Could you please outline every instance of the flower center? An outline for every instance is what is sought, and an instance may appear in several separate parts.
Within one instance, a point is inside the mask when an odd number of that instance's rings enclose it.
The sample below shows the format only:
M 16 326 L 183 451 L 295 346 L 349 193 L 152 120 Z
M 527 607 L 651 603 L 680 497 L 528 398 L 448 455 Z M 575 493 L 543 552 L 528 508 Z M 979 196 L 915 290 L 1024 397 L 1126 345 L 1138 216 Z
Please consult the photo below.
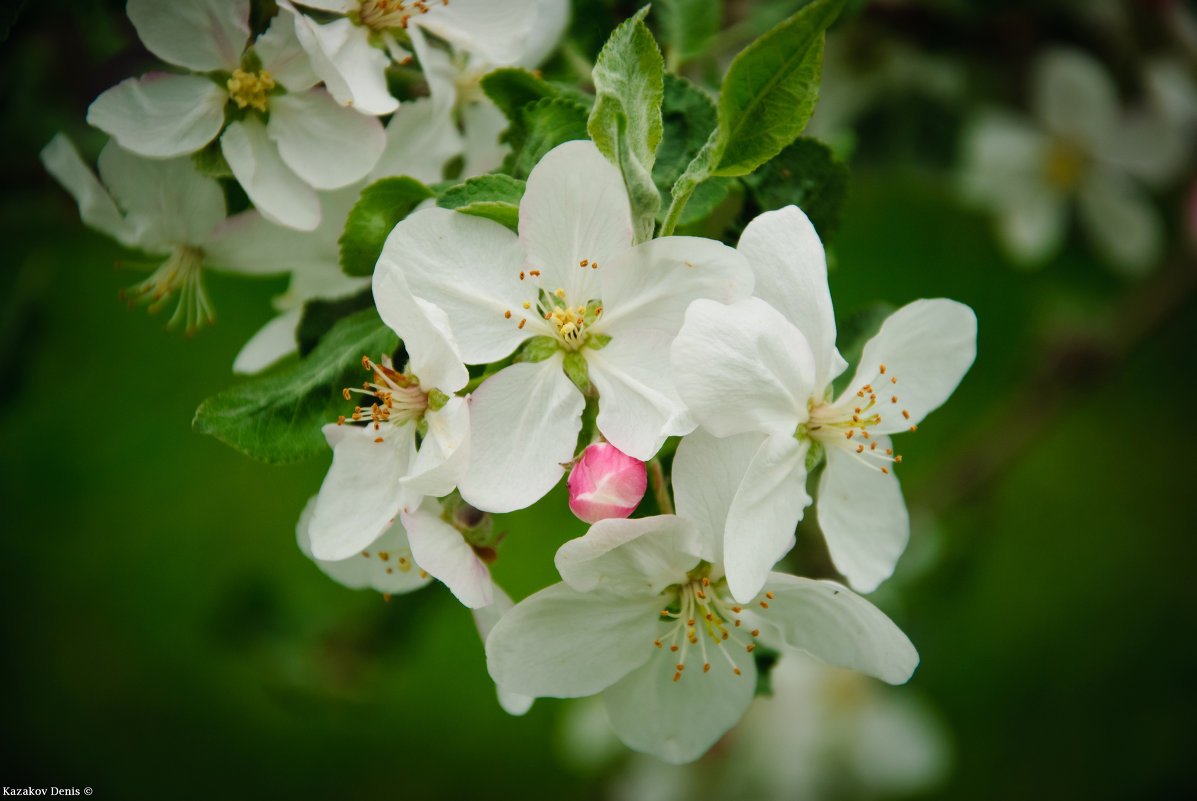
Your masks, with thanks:
M 373 373 L 373 381 L 364 383 L 362 388 L 344 388 L 343 395 L 346 400 L 351 400 L 353 392 L 373 398 L 372 402 L 364 406 L 356 405 L 350 418 L 353 422 L 367 422 L 379 433 L 384 423 L 397 427 L 410 423 L 421 423 L 429 403 L 429 393 L 421 389 L 418 380 L 408 372 L 400 373 L 386 364 L 378 364 L 363 355 L 362 366 Z M 338 420 L 338 425 L 343 425 L 347 418 L 342 415 Z M 385 440 L 381 434 L 374 441 L 379 444 Z
M 847 392 L 835 403 L 812 404 L 808 421 L 798 427 L 795 437 L 810 437 L 826 447 L 835 447 L 851 452 L 866 465 L 887 474 L 891 472 L 887 464 L 900 463 L 903 457 L 893 452 L 892 448 L 880 446 L 872 431 L 887 418 L 891 419 L 899 413 L 905 422 L 910 420 L 910 412 L 900 406 L 897 393 L 898 377 L 887 372 L 887 365 L 881 364 L 876 375 L 868 382 L 859 387 L 855 393 Z M 917 425 L 909 425 L 909 431 L 917 431 Z M 877 383 L 882 389 L 876 389 L 873 382 Z
M 374 30 L 384 30 L 390 28 L 406 28 L 410 19 L 414 15 L 428 13 L 431 6 L 436 5 L 437 0 L 415 0 L 415 2 L 400 0 L 363 0 L 358 14 L 361 24 Z M 449 6 L 449 0 L 438 0 L 442 6 Z
M 759 635 L 759 629 L 750 629 L 748 642 L 742 636 L 742 606 L 725 597 L 726 586 L 725 581 L 713 586 L 708 577 L 704 576 L 680 585 L 676 591 L 676 600 L 659 613 L 663 621 L 675 621 L 672 629 L 663 637 L 653 640 L 657 648 L 668 648 L 677 658 L 673 680 L 679 683 L 686 668 L 688 652 L 697 649 L 702 659 L 702 674 L 708 673 L 712 666 L 707 644 L 726 661 L 735 675 L 742 675 L 724 644 L 729 642 L 752 653 L 757 645 L 750 641 Z M 759 601 L 760 608 L 767 610 L 774 593 L 766 592 L 764 597 L 768 599 Z
M 1050 144 L 1042 162 L 1043 177 L 1048 186 L 1062 193 L 1070 192 L 1076 189 L 1084 175 L 1087 168 L 1087 159 L 1083 151 L 1070 142 L 1058 138 Z
M 268 93 L 276 87 L 276 83 L 267 71 L 249 72 L 236 68 L 227 82 L 227 87 L 231 101 L 235 103 L 240 110 L 250 107 L 262 112 L 267 110 L 266 101 Z
M 385 569 L 386 574 L 391 575 L 397 570 L 401 573 L 406 573 L 411 571 L 415 565 L 410 550 L 406 549 L 399 550 L 381 550 L 372 555 L 368 550 L 361 551 L 360 557 L 366 559 L 377 558 L 387 565 Z M 419 573 L 421 578 L 425 578 L 428 574 L 420 568 Z
M 521 305 L 524 314 L 516 314 L 510 309 L 505 310 L 504 317 L 509 320 L 516 320 L 517 328 L 523 330 L 527 325 L 532 332 L 553 337 L 565 351 L 577 351 L 590 341 L 593 328 L 603 313 L 602 301 L 589 297 L 589 281 L 581 282 L 578 302 L 572 302 L 564 288 L 559 287 L 550 292 L 541 285 L 539 270 L 521 270 L 518 277 L 522 281 L 531 281 L 536 291 L 536 301 L 523 301 Z M 588 271 L 598 269 L 598 263 L 584 258 L 578 265 Z M 591 341 L 596 347 L 602 347 L 606 340 L 600 340 L 598 345 Z
M 146 304 L 150 313 L 157 313 L 177 291 L 178 303 L 174 313 L 167 324 L 167 328 L 174 328 L 181 322 L 185 324 L 184 332 L 188 335 L 194 334 L 205 323 L 211 324 L 214 320 L 214 314 L 205 292 L 202 281 L 203 250 L 189 245 L 180 245 L 147 279 L 120 292 L 120 297 L 132 307 L 139 304 Z

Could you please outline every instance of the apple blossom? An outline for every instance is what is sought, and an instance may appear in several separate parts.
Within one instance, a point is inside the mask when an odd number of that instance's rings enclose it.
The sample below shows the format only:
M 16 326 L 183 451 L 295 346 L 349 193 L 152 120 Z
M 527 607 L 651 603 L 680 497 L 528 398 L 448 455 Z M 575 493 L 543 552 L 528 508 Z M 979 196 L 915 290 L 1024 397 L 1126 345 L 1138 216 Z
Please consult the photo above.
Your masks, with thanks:
M 582 455 L 572 468 L 567 481 L 569 492 L 569 506 L 577 517 L 587 523 L 594 523 L 602 519 L 628 517 L 640 502 L 647 487 L 647 472 L 644 462 L 627 455 L 608 443 L 594 443 L 586 448 Z
M 384 276 L 400 276 L 418 301 L 442 309 L 465 363 L 484 364 L 504 358 L 528 341 L 518 361 L 492 375 L 471 395 L 471 462 L 458 484 L 464 498 L 479 508 L 496 512 L 522 508 L 542 497 L 559 479 L 574 453 L 586 397 L 578 385 L 589 387 L 598 400 L 597 429 L 617 449 L 639 460 L 651 457 L 669 435 L 688 433 L 694 425 L 672 382 L 667 350 L 691 300 L 704 297 L 730 301 L 747 295 L 753 278 L 741 254 L 719 242 L 691 237 L 665 237 L 633 246 L 630 207 L 620 172 L 588 141 L 572 141 L 551 150 L 531 172 L 520 206 L 519 237 L 497 222 L 442 209 L 420 210 L 399 223 L 387 239 L 375 273 L 376 286 Z
M 89 107 L 87 122 L 114 137 L 122 147 L 147 157 L 165 158 L 195 153 L 219 136 L 220 150 L 233 174 L 262 214 L 275 222 L 302 230 L 314 230 L 320 221 L 320 205 L 315 191 L 341 188 L 368 175 L 386 142 L 379 120 L 340 106 L 323 88 L 313 88 L 318 81 L 296 39 L 292 16 L 279 14 L 251 46 L 247 46 L 249 0 L 199 0 L 187 3 L 130 0 L 127 11 L 145 46 L 162 59 L 200 74 L 153 73 L 126 80 L 101 94 Z
M 1075 198 L 1079 219 L 1087 234 L 1110 265 L 1127 274 L 1139 274 L 1152 267 L 1163 249 L 1163 226 L 1142 184 L 1163 185 L 1170 181 L 1189 156 L 1187 125 L 1166 109 L 1147 107 L 1123 114 L 1114 82 L 1097 61 L 1079 50 L 1058 49 L 1045 52 L 1034 65 L 1032 93 L 1033 121 L 1008 112 L 988 111 L 978 116 L 965 134 L 962 188 L 969 200 L 995 213 L 1000 241 L 1015 259 L 1030 264 L 1041 263 L 1058 250 L 1067 231 L 1068 207 Z
M 99 180 L 82 160 L 69 140 L 59 133 L 42 151 L 41 158 L 47 169 L 78 202 L 83 222 L 128 246 L 165 259 L 151 275 L 126 291 L 131 302 L 146 302 L 153 313 L 177 296 L 177 306 L 168 326 L 180 324 L 190 333 L 214 319 L 214 313 L 203 287 L 203 268 L 249 275 L 292 273 L 292 300 L 286 301 L 294 310 L 283 325 L 287 339 L 298 320 L 298 305 L 310 297 L 336 297 L 362 288 L 362 280 L 346 278 L 336 266 L 312 251 L 308 236 L 274 226 L 252 210 L 227 219 L 224 196 L 217 180 L 197 174 L 188 158 L 146 159 L 129 152 L 111 140 L 98 157 Z M 251 341 L 238 359 L 245 365 L 261 367 L 286 352 L 274 328 Z
M 758 592 L 771 566 L 794 545 L 794 529 L 810 499 L 805 490 L 807 472 L 825 455 L 827 463 L 820 481 L 818 516 L 833 562 L 855 588 L 868 593 L 891 573 L 909 538 L 909 519 L 892 465 L 901 461 L 888 436 L 914 428 L 947 398 L 975 359 L 976 319 L 969 307 L 947 299 L 913 301 L 890 316 L 864 348 L 856 373 L 840 396 L 832 397 L 832 382 L 847 366 L 836 348 L 836 329 L 827 282 L 825 254 L 813 226 L 800 210 L 792 206 L 758 215 L 746 228 L 737 247 L 755 270 L 757 297 L 728 306 L 704 299 L 691 305 L 671 352 L 678 389 L 701 426 L 717 437 L 752 436 L 756 451 L 738 482 L 724 532 L 728 580 L 735 597 L 746 600 Z
M 735 479 L 736 466 L 752 454 L 741 447 L 724 457 L 725 444 L 707 436 L 712 449 L 701 456 L 711 469 L 694 471 L 685 479 L 690 489 L 678 497 L 678 516 L 600 520 L 582 537 L 563 544 L 554 560 L 563 580 L 523 600 L 497 624 L 486 641 L 488 668 L 498 684 L 531 696 L 578 697 L 602 693 L 613 728 L 627 746 L 678 764 L 697 759 L 740 719 L 754 695 L 757 669 L 753 653 L 758 641 L 780 649 L 804 651 L 824 661 L 859 670 L 894 684 L 907 681 L 919 661 L 907 637 L 876 607 L 837 583 L 771 573 L 760 594 L 741 604 L 730 596 L 719 557 L 722 523 L 730 499 L 725 487 Z

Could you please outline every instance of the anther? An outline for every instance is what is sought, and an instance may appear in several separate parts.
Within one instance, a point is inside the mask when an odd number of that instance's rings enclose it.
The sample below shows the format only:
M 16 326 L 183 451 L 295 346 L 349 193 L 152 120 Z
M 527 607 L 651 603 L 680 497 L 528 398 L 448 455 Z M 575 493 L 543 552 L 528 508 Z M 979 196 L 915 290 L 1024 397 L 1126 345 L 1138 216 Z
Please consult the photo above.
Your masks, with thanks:
M 513 313 L 509 310 L 505 310 L 504 315 L 505 319 L 510 319 Z
M 896 384 L 897 382 L 897 377 L 895 376 L 890 379 L 892 384 Z
M 891 403 L 896 404 L 898 400 L 898 399 L 896 395 L 891 397 Z
M 542 273 L 538 270 L 531 270 L 530 272 L 529 270 L 529 275 L 533 276 L 534 277 L 539 277 Z
M 526 318 L 522 318 L 517 326 L 518 329 L 521 329 L 525 326 L 526 322 Z
M 738 667 L 733 669 L 734 675 L 738 675 L 737 676 L 741 675 L 741 671 Z
M 856 450 L 858 454 L 863 452 L 864 451 L 864 447 L 863 445 L 859 445 Z
M 581 267 L 587 267 L 589 263 L 588 259 L 582 259 L 579 263 Z
M 698 598 L 704 600 L 706 599 L 706 595 L 700 590 L 696 590 L 695 593 Z
M 917 431 L 917 425 L 912 425 L 909 427 L 909 431 L 913 432 Z
M 750 631 L 751 636 L 755 637 L 759 636 L 760 630 L 758 629 L 754 629 Z
M 704 576 L 702 579 L 703 586 L 709 586 L 710 582 L 708 577 Z
M 681 676 L 681 672 L 679 671 L 680 672 L 675 672 L 673 679 L 674 682 L 678 682 L 680 680 Z
M 519 276 L 519 280 L 524 280 L 525 278 L 525 273 L 524 271 L 520 271 Z
M 658 648 L 662 648 L 663 646 L 659 639 L 655 639 L 654 641 L 654 645 Z
M 679 646 L 675 644 L 670 647 L 671 652 L 677 652 L 679 648 Z
M 769 604 L 764 601 L 760 601 L 762 602 L 759 602 L 760 607 L 764 609 L 768 609 L 769 608 Z
M 343 425 L 346 419 L 347 418 L 343 415 L 339 415 L 341 416 L 338 416 L 338 425 Z
M 732 609 L 733 612 L 738 614 L 742 611 L 742 607 L 738 606 L 733 606 Z
M 746 646 L 746 652 L 751 653 L 752 653 L 755 647 L 755 643 L 751 643 Z
M 735 627 L 740 627 L 741 625 L 741 620 L 737 618 L 734 622 Z
M 677 664 L 676 667 L 677 671 L 679 671 L 679 672 L 684 670 L 685 666 L 684 664 Z
M 531 305 L 530 302 L 526 301 L 522 303 L 522 308 L 526 309 L 524 310 L 530 309 Z
M 850 440 L 854 435 L 856 430 L 852 429 L 845 433 L 845 437 Z
M 908 411 L 909 410 L 902 410 L 902 414 L 905 420 L 906 419 L 910 419 L 910 415 Z
M 350 400 L 352 396 L 349 388 L 343 388 L 343 396 L 345 400 Z
M 364 557 L 369 558 L 370 555 L 368 551 L 364 550 L 360 554 Z
M 888 475 L 890 471 L 885 467 L 883 465 L 880 469 L 883 474 L 887 474 Z
M 705 673 L 709 672 L 711 666 L 710 663 L 704 663 L 703 670 L 704 674 Z
M 886 372 L 886 365 L 882 364 L 879 367 L 879 369 L 880 373 L 884 375 Z
M 382 443 L 384 442 L 384 438 L 380 436 L 374 439 L 374 443 Z
M 770 600 L 773 600 L 775 597 L 773 592 L 770 591 L 765 593 L 766 597 Z

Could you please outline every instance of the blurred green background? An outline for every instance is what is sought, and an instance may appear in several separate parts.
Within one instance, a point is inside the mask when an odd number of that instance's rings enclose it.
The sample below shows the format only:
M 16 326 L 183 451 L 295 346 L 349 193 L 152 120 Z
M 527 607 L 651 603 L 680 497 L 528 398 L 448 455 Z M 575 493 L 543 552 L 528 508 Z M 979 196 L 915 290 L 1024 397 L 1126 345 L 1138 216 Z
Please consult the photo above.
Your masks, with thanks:
M 88 102 L 103 89 L 152 65 L 115 1 L 77 0 L 68 8 L 31 2 L 0 49 L 3 116 L 0 306 L 0 487 L 4 786 L 93 786 L 96 798 L 601 798 L 620 761 L 587 770 L 560 758 L 566 702 L 538 701 L 526 718 L 508 718 L 498 706 L 469 613 L 437 585 L 386 603 L 376 593 L 347 591 L 321 574 L 295 547 L 294 521 L 321 481 L 329 459 L 283 468 L 254 463 L 188 427 L 198 402 L 234 381 L 230 367 L 238 348 L 271 316 L 268 300 L 282 282 L 207 278 L 219 321 L 192 339 L 161 331 L 164 320 L 122 308 L 116 294 L 139 274 L 112 269 L 127 253 L 80 225 L 75 205 L 42 171 L 35 154 L 56 131 L 65 129 L 91 158 L 104 140 L 82 124 Z M 954 769 L 927 798 L 1183 798 L 1196 791 L 1197 611 L 1191 584 L 1197 537 L 1186 448 L 1197 335 L 1194 252 L 1179 244 L 1158 272 L 1133 285 L 1111 276 L 1078 242 L 1040 272 L 1018 271 L 1002 260 L 986 218 L 958 206 L 951 189 L 951 150 L 926 145 L 952 139 L 953 110 L 894 104 L 868 119 L 854 158 L 850 200 L 835 245 L 831 288 L 841 320 L 874 302 L 945 296 L 971 304 L 981 321 L 977 363 L 953 398 L 904 443 L 903 482 L 916 523 L 911 555 L 875 599 L 911 635 L 923 661 L 910 685 L 929 701 L 953 743 Z M 541 509 L 499 518 L 508 533 L 495 574 L 516 599 L 556 580 L 551 554 L 585 527 L 565 514 L 561 489 Z M 804 544 L 794 558 L 817 566 L 818 548 Z

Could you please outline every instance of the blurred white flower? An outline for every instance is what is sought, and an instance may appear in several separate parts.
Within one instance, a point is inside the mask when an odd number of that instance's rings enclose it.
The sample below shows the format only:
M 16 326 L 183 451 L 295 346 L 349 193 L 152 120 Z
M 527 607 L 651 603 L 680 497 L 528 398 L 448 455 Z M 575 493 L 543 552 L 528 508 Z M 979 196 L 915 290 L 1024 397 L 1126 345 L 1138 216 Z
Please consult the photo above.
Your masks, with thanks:
M 220 135 L 220 149 L 231 170 L 259 211 L 271 220 L 301 230 L 315 230 L 320 220 L 320 204 L 315 191 L 340 188 L 366 177 L 384 149 L 385 139 L 380 121 L 339 105 L 325 90 L 314 87 L 319 80 L 295 37 L 293 18 L 285 13 L 275 17 L 268 30 L 247 48 L 249 0 L 198 0 L 186 3 L 166 3 L 155 0 L 129 0 L 128 14 L 146 47 L 158 57 L 200 74 L 153 73 L 124 81 L 101 94 L 89 107 L 87 121 L 114 137 L 121 146 L 146 157 L 167 158 L 196 152 Z
M 773 668 L 769 679 L 774 696 L 755 700 L 740 723 L 700 762 L 684 768 L 645 758 L 634 758 L 612 782 L 610 796 L 621 801 L 685 801 L 697 797 L 767 801 L 832 801 L 862 798 L 905 797 L 931 789 L 946 777 L 952 759 L 948 736 L 928 706 L 906 688 L 899 694 L 858 673 L 823 665 L 797 652 L 785 655 Z
M 805 489 L 808 472 L 823 454 L 827 461 L 819 486 L 818 518 L 834 563 L 858 591 L 869 592 L 890 575 L 910 536 L 906 507 L 891 465 L 899 461 L 888 435 L 911 429 L 949 397 L 975 358 L 976 317 L 968 306 L 947 299 L 917 300 L 892 314 L 865 347 L 854 377 L 837 399 L 832 397 L 832 381 L 847 367 L 836 347 L 836 327 L 827 280 L 825 254 L 813 226 L 798 208 L 791 206 L 759 215 L 746 228 L 737 247 L 755 272 L 757 297 L 728 306 L 707 299 L 691 303 L 671 352 L 676 387 L 699 425 L 717 437 L 748 438 L 751 456 L 736 479 L 722 543 L 729 585 L 735 598 L 747 600 L 758 593 L 774 563 L 793 547 L 795 526 L 811 499 Z M 684 463 L 691 457 L 680 447 L 676 461 Z
M 347 278 L 315 254 L 308 260 L 299 252 L 307 243 L 290 239 L 297 233 L 273 226 L 252 210 L 226 219 L 225 197 L 217 181 L 196 173 L 189 158 L 147 159 L 128 152 L 111 140 L 98 157 L 99 181 L 66 137 L 59 134 L 42 150 L 41 157 L 47 169 L 78 202 L 83 222 L 125 245 L 165 259 L 149 278 L 128 290 L 130 301 L 146 302 L 154 312 L 177 296 L 178 304 L 169 325 L 182 324 L 188 333 L 213 320 L 214 314 L 203 287 L 203 268 L 249 275 L 292 273 L 292 290 L 300 298 L 335 295 L 362 287 L 362 281 Z M 261 342 L 261 354 L 283 355 L 278 345 Z M 251 352 L 243 357 L 252 363 L 259 356 Z
M 1014 259 L 1031 264 L 1043 262 L 1060 249 L 1067 231 L 1069 206 L 1075 200 L 1080 223 L 1098 251 L 1114 268 L 1128 275 L 1141 274 L 1156 265 L 1164 244 L 1161 220 L 1144 185 L 1163 185 L 1174 178 L 1191 150 L 1183 128 L 1173 115 L 1151 104 L 1127 114 L 1121 110 L 1116 86 L 1101 65 L 1085 53 L 1065 48 L 1045 52 L 1034 65 L 1032 91 L 1033 120 L 1005 111 L 988 111 L 978 116 L 965 133 L 962 189 L 967 199 L 991 211 L 996 216 L 999 238 Z
M 599 398 L 597 428 L 616 448 L 637 459 L 649 459 L 669 435 L 686 433 L 694 427 L 672 385 L 667 352 L 689 302 L 703 296 L 731 301 L 748 293 L 752 276 L 739 253 L 715 241 L 689 237 L 665 237 L 632 247 L 630 208 L 621 175 L 589 141 L 565 143 L 547 154 L 531 173 L 520 206 L 519 237 L 496 222 L 443 209 L 420 210 L 398 224 L 387 241 L 375 273 L 375 288 L 384 276 L 400 276 L 418 301 L 442 309 L 466 363 L 486 364 L 502 359 L 531 337 L 535 354 L 492 375 L 472 394 L 470 408 L 472 435 L 470 464 L 458 483 L 464 499 L 481 509 L 498 512 L 527 507 L 554 486 L 573 457 L 585 399 L 575 382 L 590 381 Z

